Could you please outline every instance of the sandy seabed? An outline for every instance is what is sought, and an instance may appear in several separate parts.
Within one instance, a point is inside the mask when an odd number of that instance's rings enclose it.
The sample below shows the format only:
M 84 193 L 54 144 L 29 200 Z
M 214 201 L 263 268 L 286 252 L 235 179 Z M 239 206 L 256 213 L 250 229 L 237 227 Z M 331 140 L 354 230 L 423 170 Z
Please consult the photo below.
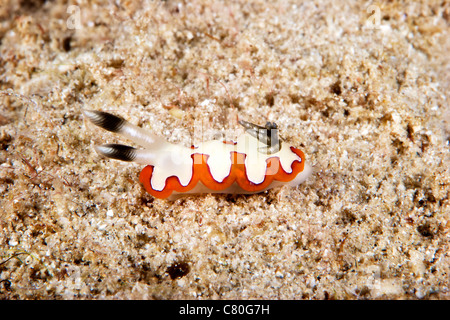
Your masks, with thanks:
M 450 157 L 449 59 L 450 43 L 450 4 L 443 1 L 382 1 L 378 3 L 355 1 L 28 1 L 2 0 L 0 16 L 0 299 L 449 299 Z M 204 195 L 187 197 L 171 202 L 151 197 L 137 181 L 142 166 L 100 158 L 92 147 L 100 143 L 129 142 L 95 127 L 82 118 L 83 108 L 112 112 L 173 142 L 190 146 L 194 124 L 200 122 L 207 131 L 238 130 L 237 118 L 261 124 L 276 120 L 284 141 L 303 150 L 315 173 L 297 188 L 282 187 L 257 195 Z

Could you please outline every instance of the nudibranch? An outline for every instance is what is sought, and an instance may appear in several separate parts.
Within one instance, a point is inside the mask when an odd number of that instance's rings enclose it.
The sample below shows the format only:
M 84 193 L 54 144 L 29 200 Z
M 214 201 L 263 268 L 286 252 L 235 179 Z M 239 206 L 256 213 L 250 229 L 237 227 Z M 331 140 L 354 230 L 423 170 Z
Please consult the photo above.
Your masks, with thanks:
M 98 153 L 109 158 L 125 161 L 131 161 L 146 165 L 140 174 L 140 181 L 148 192 L 155 197 L 173 200 L 184 194 L 218 193 L 239 194 L 249 194 L 258 193 L 276 187 L 284 185 L 295 186 L 303 182 L 310 174 L 312 170 L 310 166 L 305 163 L 305 157 L 302 151 L 286 144 L 279 139 L 277 124 L 268 122 L 264 127 L 243 121 L 238 121 L 244 128 L 244 132 L 235 142 L 215 140 L 204 142 L 195 147 L 190 148 L 171 143 L 115 115 L 106 112 L 85 110 L 84 115 L 94 124 L 106 130 L 119 134 L 143 147 L 139 149 L 129 146 L 118 144 L 107 144 L 94 147 Z

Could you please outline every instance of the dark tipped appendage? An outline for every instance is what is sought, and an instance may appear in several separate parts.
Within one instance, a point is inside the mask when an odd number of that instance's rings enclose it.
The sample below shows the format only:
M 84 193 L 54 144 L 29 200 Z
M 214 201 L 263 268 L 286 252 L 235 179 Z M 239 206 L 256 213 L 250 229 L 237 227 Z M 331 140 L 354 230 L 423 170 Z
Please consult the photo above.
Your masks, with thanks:
M 89 110 L 85 110 L 83 113 L 91 122 L 100 127 L 104 129 L 115 133 L 119 132 L 122 127 L 126 121 L 122 118 L 106 112 L 100 111 Z
M 281 148 L 281 142 L 278 136 L 278 125 L 274 122 L 267 122 L 265 127 L 259 126 L 258 125 L 241 120 L 238 121 L 245 129 L 245 131 L 267 146 L 258 149 L 262 152 L 269 154 L 277 153 Z
M 136 148 L 131 147 L 129 146 L 118 144 L 106 144 L 99 146 L 95 146 L 96 151 L 102 155 L 106 157 L 114 159 L 123 161 L 127 161 L 129 162 L 135 160 L 136 156 Z

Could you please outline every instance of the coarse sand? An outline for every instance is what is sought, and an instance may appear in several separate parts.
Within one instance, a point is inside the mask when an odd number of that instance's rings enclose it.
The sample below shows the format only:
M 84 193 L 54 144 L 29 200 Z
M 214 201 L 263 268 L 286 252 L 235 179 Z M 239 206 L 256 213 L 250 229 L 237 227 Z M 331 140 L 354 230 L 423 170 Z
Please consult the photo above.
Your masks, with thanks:
M 0 16 L 0 299 L 449 299 L 450 157 L 450 66 L 450 2 L 441 1 L 251 1 L 42 1 L 2 0 Z M 131 143 L 90 124 L 82 115 L 83 108 L 112 112 L 173 142 L 189 146 L 193 143 L 193 126 L 200 122 L 206 133 L 203 139 L 212 139 L 222 132 L 238 132 L 237 118 L 260 124 L 275 120 L 285 142 L 302 149 L 314 170 L 309 180 L 295 188 L 283 187 L 255 195 L 204 195 L 184 197 L 173 202 L 154 198 L 145 192 L 137 179 L 142 166 L 101 158 L 92 146 L 104 143 Z

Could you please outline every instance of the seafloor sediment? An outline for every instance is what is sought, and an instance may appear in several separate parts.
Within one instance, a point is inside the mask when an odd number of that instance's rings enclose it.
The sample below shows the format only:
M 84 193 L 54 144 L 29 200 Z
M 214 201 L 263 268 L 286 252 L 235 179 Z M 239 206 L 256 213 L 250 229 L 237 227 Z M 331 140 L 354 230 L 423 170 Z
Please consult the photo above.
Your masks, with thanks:
M 436 1 L 410 2 L 392 1 L 371 5 L 357 1 L 339 3 L 332 1 L 170 1 L 88 2 L 41 1 L 21 2 L 6 0 L 0 11 L 0 299 L 77 299 L 124 298 L 147 299 L 449 299 L 450 128 L 449 93 L 449 3 Z M 173 142 L 188 146 L 197 141 L 192 128 L 199 122 L 206 132 L 236 132 L 238 118 L 260 124 L 276 120 L 284 141 L 303 150 L 315 173 L 297 188 L 280 187 L 258 195 L 205 195 L 185 197 L 174 202 L 153 198 L 144 191 L 138 180 L 141 166 L 100 158 L 92 147 L 98 143 L 127 142 L 86 122 L 80 112 L 85 108 L 112 112 Z

